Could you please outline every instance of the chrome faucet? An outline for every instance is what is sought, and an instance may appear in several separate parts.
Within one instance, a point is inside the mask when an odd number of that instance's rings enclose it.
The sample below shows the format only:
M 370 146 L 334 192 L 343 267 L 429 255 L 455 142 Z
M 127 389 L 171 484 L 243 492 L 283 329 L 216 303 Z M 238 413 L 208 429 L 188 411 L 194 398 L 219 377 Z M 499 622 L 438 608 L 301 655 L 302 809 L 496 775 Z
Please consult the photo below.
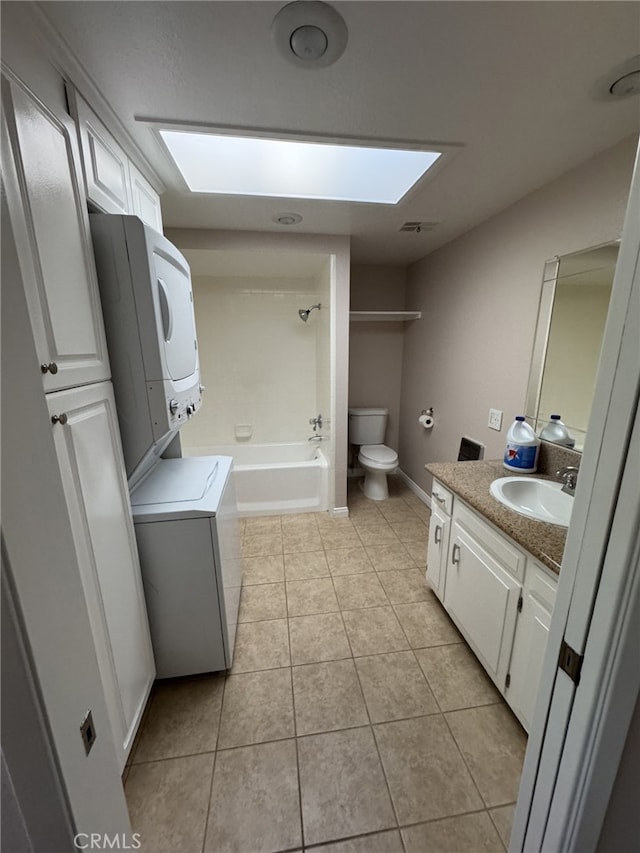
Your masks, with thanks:
M 575 491 L 577 484 L 579 468 L 574 466 L 564 466 L 556 472 L 556 476 L 563 482 L 563 486 L 562 491 L 567 494 L 573 497 L 575 495 Z
M 319 414 L 315 417 L 309 419 L 309 424 L 313 426 L 314 433 L 319 429 L 321 430 L 323 425 L 323 418 L 321 414 Z
M 308 441 L 319 441 L 319 442 L 329 438 L 329 436 L 325 436 L 318 434 L 314 434 L 308 438 Z

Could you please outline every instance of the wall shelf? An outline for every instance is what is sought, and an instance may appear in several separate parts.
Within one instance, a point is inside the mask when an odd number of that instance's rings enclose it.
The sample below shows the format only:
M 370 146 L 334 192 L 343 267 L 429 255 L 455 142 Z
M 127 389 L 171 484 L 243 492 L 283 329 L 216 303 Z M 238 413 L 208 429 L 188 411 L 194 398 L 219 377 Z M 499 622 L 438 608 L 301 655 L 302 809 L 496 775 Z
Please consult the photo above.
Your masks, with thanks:
M 351 322 L 369 322 L 373 321 L 400 322 L 408 321 L 418 319 L 422 316 L 420 311 L 351 311 L 349 315 Z

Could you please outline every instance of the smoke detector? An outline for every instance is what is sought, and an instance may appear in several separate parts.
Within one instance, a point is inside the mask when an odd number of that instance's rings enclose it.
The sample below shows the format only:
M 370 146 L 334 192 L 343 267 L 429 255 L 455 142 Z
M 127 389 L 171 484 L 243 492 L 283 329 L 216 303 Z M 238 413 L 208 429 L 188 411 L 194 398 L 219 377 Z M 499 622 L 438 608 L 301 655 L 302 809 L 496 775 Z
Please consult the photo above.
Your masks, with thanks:
M 400 232 L 411 232 L 417 234 L 426 231 L 432 231 L 439 223 L 435 221 L 406 221 L 399 229 Z
M 277 49 L 283 58 L 294 65 L 304 68 L 315 68 L 326 67 L 338 60 L 345 50 L 348 38 L 346 25 L 340 14 L 332 7 L 318 0 L 296 0 L 282 8 L 274 18 L 271 29 Z
M 612 69 L 609 73 L 598 80 L 593 89 L 593 96 L 599 100 L 619 100 L 640 93 L 640 55 L 636 55 Z
M 272 217 L 272 220 L 277 223 L 282 225 L 289 226 L 300 223 L 302 220 L 302 216 L 296 213 L 280 213 L 282 214 L 277 214 Z

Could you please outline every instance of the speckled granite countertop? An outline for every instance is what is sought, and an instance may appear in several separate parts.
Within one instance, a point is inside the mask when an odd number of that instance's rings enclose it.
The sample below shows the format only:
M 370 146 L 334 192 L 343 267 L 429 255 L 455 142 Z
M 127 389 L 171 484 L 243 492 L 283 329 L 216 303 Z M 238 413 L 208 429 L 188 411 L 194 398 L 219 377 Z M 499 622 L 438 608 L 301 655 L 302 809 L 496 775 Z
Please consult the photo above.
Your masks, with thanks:
M 490 495 L 489 488 L 492 481 L 501 477 L 513 476 L 513 472 L 506 471 L 501 460 L 489 461 L 471 461 L 447 463 L 430 463 L 424 466 L 433 476 L 456 495 L 497 527 L 521 547 L 557 574 L 560 570 L 566 537 L 566 529 L 558 526 L 529 519 L 507 508 Z

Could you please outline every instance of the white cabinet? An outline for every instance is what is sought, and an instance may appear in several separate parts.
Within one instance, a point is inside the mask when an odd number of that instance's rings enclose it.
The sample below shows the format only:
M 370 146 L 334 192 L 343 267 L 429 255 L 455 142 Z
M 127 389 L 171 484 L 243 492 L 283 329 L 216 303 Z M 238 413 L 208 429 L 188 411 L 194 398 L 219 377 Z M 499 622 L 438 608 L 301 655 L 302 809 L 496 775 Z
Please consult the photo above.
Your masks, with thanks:
M 44 104 L 16 80 L 3 73 L 2 86 L 3 125 L 2 132 L 2 169 L 9 211 L 13 227 L 45 392 L 109 379 L 110 373 L 84 195 L 80 178 L 75 129 L 65 110 L 61 89 L 59 103 Z
M 99 665 L 116 746 L 116 754 L 123 769 L 155 675 L 155 671 L 142 584 L 111 383 L 106 382 L 50 394 L 47 399 L 58 460 L 72 523 L 72 527 Z
M 557 588 L 557 578 L 531 558 L 528 558 L 521 610 L 518 617 L 517 627 L 510 664 L 508 684 L 505 693 L 505 698 L 524 727 L 529 730 L 533 715 L 538 685 L 540 678 Z
M 453 495 L 435 480 L 432 491 L 431 513 L 427 554 L 427 560 L 426 579 L 437 596 L 442 602 L 445 594 L 446 563 L 447 559 L 451 524 L 451 514 L 453 503 Z
M 159 195 L 130 160 L 126 153 L 106 127 L 75 89 L 70 84 L 68 91 L 71 108 L 76 121 L 81 150 L 87 199 L 102 212 L 121 214 L 133 214 L 162 234 L 162 224 Z

